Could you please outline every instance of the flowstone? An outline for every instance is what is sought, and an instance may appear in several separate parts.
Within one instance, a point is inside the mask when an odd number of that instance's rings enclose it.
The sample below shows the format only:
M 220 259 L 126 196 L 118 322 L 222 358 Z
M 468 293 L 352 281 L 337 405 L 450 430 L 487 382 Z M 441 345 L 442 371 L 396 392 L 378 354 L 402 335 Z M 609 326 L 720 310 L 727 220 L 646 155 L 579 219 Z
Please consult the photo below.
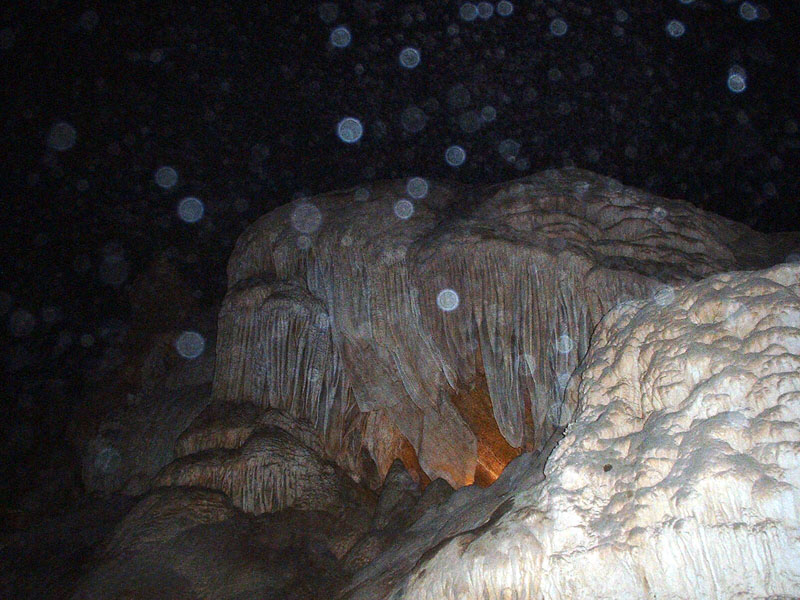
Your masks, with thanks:
M 75 598 L 115 597 L 137 588 L 140 597 L 242 598 L 257 595 L 303 599 L 330 597 L 352 600 L 791 597 L 800 595 L 800 277 L 798 233 L 766 236 L 682 202 L 661 199 L 583 170 L 565 169 L 482 189 L 430 181 L 395 181 L 295 201 L 264 216 L 240 236 L 229 265 L 229 289 L 219 314 L 212 401 L 197 407 L 175 443 L 175 458 L 142 488 L 151 490 L 115 531 L 78 587 Z
M 680 201 L 662 199 L 586 171 L 568 169 L 548 171 L 506 184 L 474 189 L 433 181 L 388 181 L 357 189 L 296 200 L 262 217 L 239 238 L 229 264 L 229 290 L 220 315 L 213 396 L 216 401 L 275 407 L 311 422 L 323 435 L 329 455 L 361 481 L 368 475 L 361 458 L 368 455 L 382 478 L 398 456 L 419 481 L 444 477 L 452 486 L 492 482 L 510 460 L 524 451 L 535 451 L 572 416 L 564 400 L 565 385 L 589 347 L 590 336 L 603 315 L 619 303 L 636 298 L 669 299 L 677 286 L 732 269 L 765 267 L 784 260 L 797 239 L 790 234 L 769 237 Z
M 471 515 L 451 501 L 408 531 L 405 541 L 388 550 L 356 576 L 343 598 L 408 600 L 508 598 L 526 599 L 707 598 L 786 598 L 800 595 L 800 396 L 800 265 L 786 264 L 765 271 L 726 273 L 677 289 L 668 301 L 632 301 L 612 310 L 599 325 L 584 363 L 569 385 L 568 402 L 576 416 L 541 472 L 529 471 L 508 486 L 507 470 L 493 487 L 478 492 L 468 502 Z M 460 516 L 455 532 L 453 514 Z

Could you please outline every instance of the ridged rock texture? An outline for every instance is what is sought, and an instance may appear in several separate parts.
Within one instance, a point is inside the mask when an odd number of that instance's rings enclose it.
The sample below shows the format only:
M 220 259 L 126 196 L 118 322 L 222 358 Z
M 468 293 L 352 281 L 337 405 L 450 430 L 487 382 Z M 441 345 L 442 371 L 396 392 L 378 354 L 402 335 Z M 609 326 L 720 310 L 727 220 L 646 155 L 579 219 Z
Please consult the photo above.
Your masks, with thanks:
M 608 313 L 595 332 L 587 358 L 569 384 L 567 402 L 575 417 L 545 466 L 544 479 L 532 470 L 520 477 L 517 460 L 493 487 L 476 492 L 468 504 L 481 508 L 453 532 L 451 515 L 459 511 L 455 496 L 434 516 L 412 527 L 413 543 L 397 544 L 357 576 L 345 598 L 405 600 L 678 598 L 795 598 L 800 594 L 800 264 L 788 263 L 763 271 L 725 273 L 661 294 L 652 300 L 625 302 Z
M 155 486 L 191 486 L 221 490 L 227 494 L 236 506 L 246 512 L 256 515 L 291 508 L 306 510 L 327 510 L 334 513 L 344 507 L 371 504 L 371 495 L 353 482 L 347 475 L 334 465 L 325 461 L 315 452 L 286 430 L 276 426 L 264 425 L 252 432 L 239 448 L 221 448 L 206 450 L 180 458 L 163 469 L 155 480 Z
M 663 200 L 585 171 L 567 168 L 480 190 L 418 179 L 392 181 L 292 202 L 263 217 L 240 237 L 229 265 L 229 289 L 219 315 L 211 402 L 204 395 L 187 410 L 177 401 L 161 441 L 176 458 L 139 486 L 150 491 L 116 529 L 79 584 L 74 598 L 269 598 L 375 600 L 630 598 L 771 598 L 800 596 L 800 244 L 798 233 L 765 236 L 679 201 Z M 195 379 L 166 367 L 150 393 L 175 394 Z
M 374 488 L 364 456 L 370 457 L 381 480 L 397 457 L 422 484 L 441 476 L 454 486 L 491 483 L 510 460 L 522 452 L 536 450 L 572 415 L 564 400 L 565 386 L 589 347 L 590 336 L 601 317 L 622 301 L 670 294 L 673 287 L 729 270 L 766 267 L 784 261 L 797 237 L 787 234 L 770 238 L 681 201 L 662 199 L 583 170 L 567 169 L 546 172 L 500 186 L 472 188 L 419 179 L 391 181 L 291 202 L 262 217 L 240 237 L 229 264 L 229 291 L 220 312 L 213 400 L 278 408 L 310 422 L 322 434 L 327 455 L 358 479 Z

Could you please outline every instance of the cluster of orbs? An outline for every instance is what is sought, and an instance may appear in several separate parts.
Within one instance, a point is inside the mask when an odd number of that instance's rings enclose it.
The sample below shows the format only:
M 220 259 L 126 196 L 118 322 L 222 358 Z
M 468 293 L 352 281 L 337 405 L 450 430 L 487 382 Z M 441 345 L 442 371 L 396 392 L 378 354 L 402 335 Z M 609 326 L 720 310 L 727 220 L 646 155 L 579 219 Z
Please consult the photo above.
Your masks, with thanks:
M 495 12 L 502 17 L 508 17 L 513 13 L 514 7 L 511 1 L 506 0 L 502 0 L 495 5 L 487 1 L 482 1 L 477 3 L 469 2 L 463 2 L 459 8 L 459 16 L 463 21 L 470 22 L 474 21 L 479 18 L 483 20 L 487 20 L 492 17 Z
M 185 223 L 192 224 L 199 222 L 203 217 L 205 213 L 205 206 L 201 199 L 194 196 L 187 196 L 180 200 L 177 206 L 177 213 L 179 218 Z M 167 191 L 173 189 L 178 183 L 179 177 L 176 169 L 171 166 L 161 166 L 155 171 L 154 178 L 156 185 L 163 190 Z

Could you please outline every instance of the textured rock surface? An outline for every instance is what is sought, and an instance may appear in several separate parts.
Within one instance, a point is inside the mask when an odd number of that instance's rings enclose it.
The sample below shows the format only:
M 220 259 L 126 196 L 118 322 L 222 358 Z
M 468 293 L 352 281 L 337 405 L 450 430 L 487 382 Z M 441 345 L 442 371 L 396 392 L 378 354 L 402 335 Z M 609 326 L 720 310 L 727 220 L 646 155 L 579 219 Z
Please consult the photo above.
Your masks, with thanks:
M 475 494 L 468 504 L 477 506 L 499 496 L 494 487 L 505 488 L 506 499 L 487 521 L 485 509 L 457 534 L 425 545 L 427 552 L 412 565 L 407 579 L 399 575 L 392 559 L 408 562 L 408 547 L 396 546 L 356 576 L 346 598 L 446 599 L 513 598 L 780 598 L 800 596 L 800 390 L 800 265 L 786 265 L 763 271 L 720 274 L 649 301 L 631 301 L 612 310 L 599 325 L 584 364 L 571 381 L 567 399 L 576 417 L 547 463 L 543 482 L 532 472 L 521 476 L 504 473 L 496 485 Z M 433 516 L 426 531 L 442 531 L 447 519 Z M 513 463 L 507 473 L 526 460 L 527 454 Z
M 768 238 L 677 201 L 660 200 L 584 171 L 561 170 L 482 190 L 430 182 L 400 181 L 298 201 L 264 217 L 240 239 L 230 263 L 230 288 L 220 312 L 212 403 L 208 395 L 214 352 L 195 360 L 178 359 L 166 323 L 155 318 L 129 339 L 133 347 L 106 374 L 106 403 L 76 426 L 88 488 L 137 494 L 150 490 L 105 540 L 81 572 L 72 556 L 51 579 L 76 590 L 72 598 L 313 598 L 380 599 L 797 597 L 800 589 L 800 264 L 777 265 L 800 248 L 796 233 Z M 141 312 L 157 310 L 145 300 L 163 287 L 156 278 L 138 286 Z M 15 576 L 0 580 L 12 590 L 50 590 L 52 585 L 32 586 Z
M 91 570 L 79 582 L 72 598 L 76 600 L 124 598 L 149 599 L 205 599 L 212 600 L 253 598 L 310 600 L 328 595 L 327 588 L 338 581 L 307 549 L 283 545 L 277 548 L 274 542 L 276 535 L 270 522 L 262 522 L 237 510 L 225 495 L 213 491 L 178 487 L 154 489 L 130 512 L 106 541 L 95 559 Z
M 325 510 L 336 513 L 347 507 L 358 507 L 373 503 L 370 493 L 353 482 L 339 469 L 326 461 L 291 434 L 279 427 L 266 425 L 256 429 L 239 448 L 218 448 L 189 455 L 172 462 L 160 472 L 153 483 L 160 486 L 189 486 L 221 490 L 230 497 L 235 506 L 251 514 L 260 514 L 294 507 L 303 510 Z
M 408 529 L 389 539 L 377 538 L 382 543 L 363 549 L 370 540 L 368 535 L 357 544 L 345 560 L 345 566 L 358 565 L 356 552 L 369 556 L 369 562 L 362 561 L 362 568 L 352 576 L 341 597 L 361 600 L 387 598 L 393 593 L 402 594 L 402 588 L 394 590 L 395 586 L 451 539 L 462 537 L 472 539 L 496 522 L 512 506 L 508 496 L 518 489 L 528 489 L 542 480 L 545 460 L 563 433 L 559 427 L 538 454 L 526 453 L 510 463 L 491 487 L 482 489 L 475 485 L 462 487 L 453 493 L 451 489 L 443 489 L 437 482 L 442 483 L 442 479 L 435 480 L 426 490 L 415 510 L 416 518 Z
M 212 403 L 192 421 L 191 425 L 178 438 L 175 451 L 178 458 L 210 449 L 219 448 L 235 449 L 241 447 L 254 432 L 261 428 L 268 426 L 277 427 L 291 433 L 294 438 L 321 458 L 333 461 L 339 461 L 339 466 L 368 488 L 375 489 L 381 486 L 381 481 L 374 464 L 367 456 L 362 456 L 360 461 L 353 462 L 349 454 L 332 451 L 319 431 L 306 419 L 294 417 L 279 409 L 267 408 L 244 402 L 246 403 Z
M 477 480 L 488 484 L 519 451 L 536 449 L 570 416 L 563 404 L 565 384 L 587 350 L 592 330 L 606 312 L 623 300 L 671 293 L 669 287 L 732 269 L 765 267 L 783 261 L 797 237 L 791 235 L 769 238 L 680 201 L 664 200 L 585 171 L 567 168 L 488 188 L 472 189 L 444 183 L 399 180 L 292 202 L 262 217 L 240 237 L 229 264 L 229 291 L 220 315 L 214 400 L 279 407 L 314 424 L 323 434 L 330 452 L 358 478 L 362 453 L 367 450 L 382 476 L 399 455 L 413 473 L 415 461 L 429 478 L 442 477 L 457 487 Z M 483 407 L 464 398 L 485 387 Z
M 425 495 L 421 493 L 419 485 L 405 469 L 401 460 L 397 459 L 390 469 L 383 484 L 378 502 L 370 524 L 370 529 L 349 551 L 342 562 L 342 568 L 347 572 L 353 572 L 368 564 L 393 542 L 402 531 L 417 520 L 428 509 L 434 505 L 442 502 L 454 491 L 444 480 L 438 479 L 426 488 Z
M 178 438 L 175 450 L 178 457 L 194 454 L 208 449 L 221 448 L 235 449 L 241 447 L 258 428 L 268 426 L 277 427 L 289 432 L 303 445 L 321 455 L 324 449 L 321 442 L 319 434 L 308 422 L 293 418 L 276 409 L 263 410 L 253 404 L 241 403 L 234 404 L 228 403 L 219 404 L 215 403 L 210 405 L 192 421 L 191 425 Z

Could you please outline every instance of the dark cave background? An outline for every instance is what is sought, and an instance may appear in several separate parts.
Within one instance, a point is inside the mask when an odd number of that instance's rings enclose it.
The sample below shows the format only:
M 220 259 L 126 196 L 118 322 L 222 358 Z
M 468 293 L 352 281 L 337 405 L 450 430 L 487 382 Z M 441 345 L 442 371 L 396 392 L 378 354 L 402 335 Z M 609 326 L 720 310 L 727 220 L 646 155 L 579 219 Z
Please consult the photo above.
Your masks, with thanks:
M 3 414 L 3 502 L 13 502 L 13 491 L 31 470 L 52 460 L 51 451 L 88 385 L 84 374 L 102 364 L 109 341 L 124 336 L 130 325 L 129 285 L 158 257 L 166 257 L 191 285 L 196 302 L 211 311 L 225 293 L 225 265 L 236 238 L 256 217 L 297 196 L 362 185 L 377 179 L 417 176 L 481 183 L 505 181 L 551 167 L 571 165 L 590 169 L 663 196 L 683 199 L 765 232 L 800 228 L 800 102 L 799 3 L 709 0 L 449 2 L 219 2 L 210 7 L 174 1 L 95 3 L 44 1 L 6 4 L 0 11 L 3 161 L 0 296 Z M 337 124 L 348 116 L 363 124 L 363 137 L 352 145 L 337 138 Z M 205 209 L 195 224 L 180 219 L 176 207 L 186 197 L 198 197 Z M 444 151 L 455 143 L 466 150 L 466 161 L 459 168 L 447 165 Z M 177 183 L 167 190 L 157 184 L 155 173 L 168 165 L 178 173 Z M 398 58 L 405 47 L 416 48 L 422 60 L 414 69 L 403 68 Z M 347 47 L 334 47 L 330 35 L 345 26 L 352 37 Z M 745 90 L 731 90 L 730 73 L 745 74 Z

